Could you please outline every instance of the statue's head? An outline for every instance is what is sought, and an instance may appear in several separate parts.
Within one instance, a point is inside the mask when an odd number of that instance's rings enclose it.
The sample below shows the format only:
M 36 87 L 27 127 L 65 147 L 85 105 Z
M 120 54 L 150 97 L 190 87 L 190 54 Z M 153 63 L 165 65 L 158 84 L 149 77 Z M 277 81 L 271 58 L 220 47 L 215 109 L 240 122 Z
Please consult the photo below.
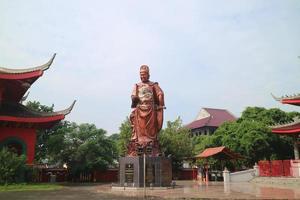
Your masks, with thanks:
M 150 77 L 149 68 L 147 65 L 142 65 L 140 68 L 140 78 L 143 83 L 148 82 Z

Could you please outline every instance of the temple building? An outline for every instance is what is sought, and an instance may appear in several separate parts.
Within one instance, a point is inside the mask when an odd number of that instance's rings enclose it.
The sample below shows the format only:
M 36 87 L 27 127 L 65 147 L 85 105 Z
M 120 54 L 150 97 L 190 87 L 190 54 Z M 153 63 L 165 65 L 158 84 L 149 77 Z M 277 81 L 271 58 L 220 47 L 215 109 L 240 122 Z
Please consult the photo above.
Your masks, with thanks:
M 236 117 L 228 111 L 224 109 L 206 108 L 202 108 L 198 114 L 195 120 L 187 125 L 185 126 L 191 130 L 191 132 L 192 136 L 209 135 L 213 134 L 220 125 L 227 121 L 235 121 Z
M 26 161 L 29 165 L 33 164 L 35 152 L 36 136 L 36 131 L 39 129 L 46 129 L 50 128 L 66 117 L 64 116 L 70 113 L 75 103 L 75 100 L 70 107 L 61 111 L 48 113 L 35 111 L 23 105 L 22 103 L 26 98 L 26 92 L 37 79 L 43 75 L 44 71 L 48 69 L 52 63 L 55 57 L 55 53 L 52 58 L 45 64 L 40 66 L 24 69 L 9 69 L 0 67 L 0 147 L 7 147 L 10 149 L 14 149 L 19 155 L 22 154 L 26 155 Z
M 294 145 L 293 143 L 294 149 L 294 154 L 295 160 L 298 160 L 299 158 L 299 147 L 300 141 L 299 143 L 300 137 L 300 119 L 298 118 L 296 118 L 291 122 L 283 124 L 279 124 L 272 126 L 271 125 L 272 131 L 272 133 L 289 136 L 294 138 Z M 275 100 L 276 100 L 282 103 L 283 104 L 289 104 L 297 106 L 300 106 L 300 94 L 297 95 L 287 96 L 279 98 L 273 96 Z

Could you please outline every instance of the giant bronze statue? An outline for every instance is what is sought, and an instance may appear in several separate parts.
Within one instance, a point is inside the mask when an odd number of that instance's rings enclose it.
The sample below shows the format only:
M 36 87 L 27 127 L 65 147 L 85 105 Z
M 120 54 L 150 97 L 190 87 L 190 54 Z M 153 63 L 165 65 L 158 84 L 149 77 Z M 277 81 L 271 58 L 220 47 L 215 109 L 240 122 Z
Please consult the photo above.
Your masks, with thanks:
M 150 78 L 149 67 L 146 65 L 142 65 L 140 68 L 140 76 L 141 82 L 134 85 L 133 91 L 131 96 L 132 102 L 132 106 L 131 104 L 132 111 L 130 116 L 130 120 L 132 129 L 132 134 L 130 142 L 128 146 L 128 156 L 137 156 L 145 153 L 153 156 L 157 156 L 161 153 L 159 151 L 158 134 L 162 127 L 163 121 L 163 109 L 165 108 L 164 101 L 164 94 L 162 90 L 159 86 L 157 82 L 152 82 L 148 79 Z
M 132 111 L 130 115 L 131 129 L 132 133 L 130 141 L 128 145 L 127 156 L 119 158 L 119 174 L 120 186 L 125 187 L 127 186 L 132 187 L 141 187 L 145 186 L 166 187 L 170 186 L 172 179 L 172 169 L 171 158 L 164 157 L 160 152 L 158 137 L 159 131 L 161 130 L 163 122 L 163 110 L 165 109 L 164 102 L 164 94 L 157 82 L 152 82 L 148 79 L 150 78 L 149 67 L 143 64 L 140 68 L 140 76 L 141 82 L 134 85 L 133 91 L 131 96 L 132 102 Z

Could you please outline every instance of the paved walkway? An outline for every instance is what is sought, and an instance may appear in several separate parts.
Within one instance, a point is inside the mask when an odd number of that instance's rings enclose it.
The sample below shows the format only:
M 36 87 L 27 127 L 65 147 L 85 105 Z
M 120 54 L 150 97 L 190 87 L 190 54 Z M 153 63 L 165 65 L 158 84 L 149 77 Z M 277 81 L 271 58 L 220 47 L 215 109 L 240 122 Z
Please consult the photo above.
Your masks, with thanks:
M 293 185 L 286 186 L 282 185 L 278 186 L 278 185 L 250 183 L 247 182 L 243 183 L 235 183 L 225 184 L 222 182 L 211 182 L 207 184 L 191 181 L 180 181 L 176 184 L 178 185 L 175 189 L 159 190 L 154 190 L 146 189 L 146 195 L 156 197 L 171 199 L 192 199 L 197 198 L 202 199 L 300 199 L 300 187 L 297 185 L 291 186 Z M 144 192 L 141 190 L 137 191 L 129 190 L 122 191 L 110 190 L 110 193 L 119 195 L 122 194 L 128 196 L 135 196 L 143 197 Z M 98 188 L 98 192 L 103 192 L 103 188 Z M 107 187 L 107 191 L 109 191 Z
M 197 182 L 189 181 L 177 181 L 178 186 L 174 189 L 150 190 L 149 187 L 146 191 L 147 199 L 159 200 L 162 199 L 300 199 L 300 187 L 287 186 L 269 185 L 253 183 L 233 183 L 225 185 L 221 182 L 212 182 L 208 184 L 201 184 Z M 67 186 L 63 189 L 55 191 L 14 192 L 4 192 L 0 193 L 0 200 L 48 200 L 53 199 L 60 200 L 58 199 L 71 200 L 81 200 L 86 199 L 91 200 L 122 199 L 144 199 L 144 190 L 138 190 L 127 189 L 123 190 L 112 190 L 110 184 L 99 184 L 93 185 Z

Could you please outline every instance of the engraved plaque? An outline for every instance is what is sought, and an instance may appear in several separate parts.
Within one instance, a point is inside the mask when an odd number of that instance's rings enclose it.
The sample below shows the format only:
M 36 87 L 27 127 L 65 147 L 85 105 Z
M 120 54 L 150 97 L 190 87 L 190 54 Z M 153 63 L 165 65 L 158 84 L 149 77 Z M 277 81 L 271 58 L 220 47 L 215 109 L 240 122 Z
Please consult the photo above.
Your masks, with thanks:
M 154 183 L 155 179 L 154 181 L 155 175 L 155 165 L 151 164 L 147 164 L 146 167 L 146 182 L 147 184 Z
M 125 182 L 128 183 L 133 183 L 134 177 L 134 166 L 131 162 L 130 164 L 125 164 Z

